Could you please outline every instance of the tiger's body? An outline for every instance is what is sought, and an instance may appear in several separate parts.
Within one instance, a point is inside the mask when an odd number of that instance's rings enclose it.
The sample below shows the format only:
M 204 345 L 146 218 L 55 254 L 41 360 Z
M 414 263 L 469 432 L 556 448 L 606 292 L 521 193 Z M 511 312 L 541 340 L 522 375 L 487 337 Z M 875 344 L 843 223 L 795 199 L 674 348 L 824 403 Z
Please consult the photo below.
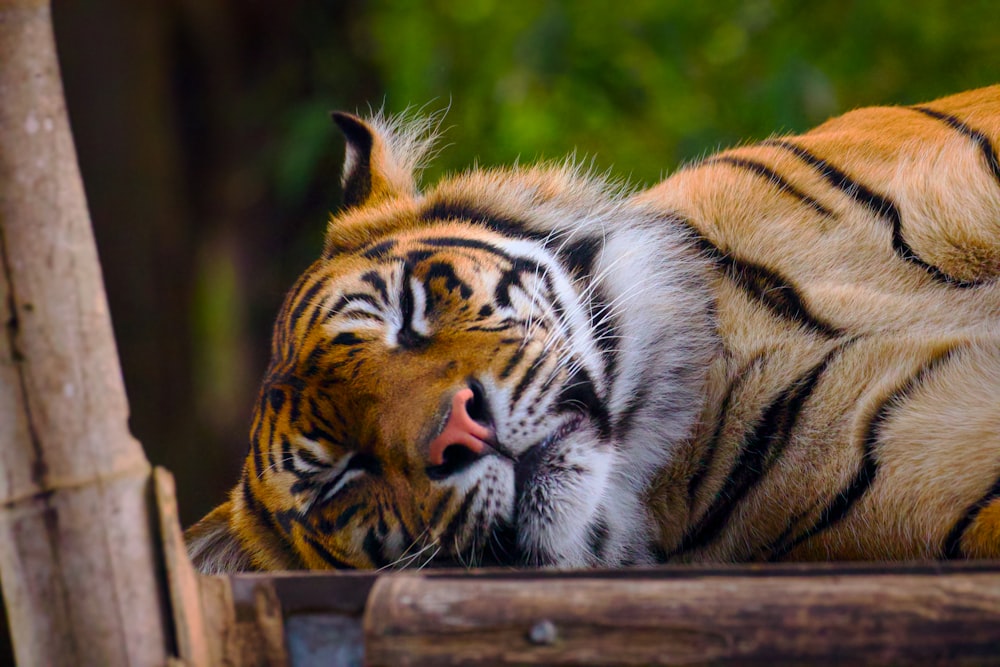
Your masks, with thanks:
M 569 167 L 476 171 L 444 180 L 425 194 L 417 193 L 411 172 L 421 151 L 419 135 L 342 115 L 337 118 L 349 141 L 345 210 L 331 221 L 326 250 L 292 290 L 279 317 L 242 479 L 227 502 L 188 532 L 192 557 L 203 570 L 406 566 L 430 561 L 575 566 L 665 562 L 1000 557 L 1000 113 L 1000 85 L 917 106 L 862 109 L 832 120 L 809 133 L 731 150 L 686 168 L 649 190 L 627 197 Z

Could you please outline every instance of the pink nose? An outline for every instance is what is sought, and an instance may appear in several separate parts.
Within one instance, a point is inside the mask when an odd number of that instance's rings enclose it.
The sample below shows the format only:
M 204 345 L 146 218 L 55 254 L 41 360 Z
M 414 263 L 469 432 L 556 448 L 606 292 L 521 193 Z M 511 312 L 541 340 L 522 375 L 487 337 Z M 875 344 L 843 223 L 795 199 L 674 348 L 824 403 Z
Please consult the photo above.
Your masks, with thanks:
M 455 393 L 452 399 L 451 409 L 444 428 L 440 434 L 431 442 L 429 449 L 429 460 L 432 465 L 444 465 L 444 454 L 446 449 L 452 446 L 458 446 L 466 448 L 476 455 L 481 454 L 488 445 L 493 436 L 492 429 L 476 421 L 469 415 L 467 406 L 474 396 L 473 390 L 469 388 L 464 388 Z

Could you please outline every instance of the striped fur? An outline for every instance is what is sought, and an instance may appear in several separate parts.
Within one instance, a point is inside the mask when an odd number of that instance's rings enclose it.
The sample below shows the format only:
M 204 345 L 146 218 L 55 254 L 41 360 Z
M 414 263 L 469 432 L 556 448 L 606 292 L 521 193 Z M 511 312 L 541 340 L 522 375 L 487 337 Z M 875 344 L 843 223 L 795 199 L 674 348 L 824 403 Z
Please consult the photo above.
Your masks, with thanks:
M 998 557 L 1000 545 L 1000 86 L 916 106 L 862 109 L 832 120 L 808 133 L 731 150 L 688 167 L 649 190 L 631 196 L 567 165 L 471 172 L 450 178 L 420 194 L 411 171 L 429 145 L 419 131 L 337 115 L 348 139 L 347 208 L 332 219 L 324 253 L 291 291 L 276 323 L 271 365 L 263 382 L 244 472 L 228 501 L 187 533 L 194 561 L 203 570 L 498 564 L 577 566 L 667 562 Z M 430 465 L 426 447 L 448 417 L 448 396 L 473 386 L 478 419 L 495 425 L 496 440 L 488 455 Z

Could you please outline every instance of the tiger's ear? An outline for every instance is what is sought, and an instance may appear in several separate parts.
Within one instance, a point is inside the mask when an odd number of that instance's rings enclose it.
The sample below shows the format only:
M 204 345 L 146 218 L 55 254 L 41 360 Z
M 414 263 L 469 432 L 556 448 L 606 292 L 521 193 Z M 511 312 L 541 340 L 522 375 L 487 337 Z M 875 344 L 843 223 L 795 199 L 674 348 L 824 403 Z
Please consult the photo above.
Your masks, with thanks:
M 197 570 L 205 574 L 219 574 L 243 571 L 252 569 L 250 554 L 245 550 L 232 530 L 231 524 L 232 512 L 232 501 L 227 501 L 216 508 L 185 532 L 185 540 L 189 557 Z
M 398 155 L 392 144 L 392 137 L 379 131 L 378 126 L 349 113 L 334 111 L 331 116 L 346 138 L 346 152 L 342 179 L 344 204 L 346 208 L 375 204 L 389 199 L 417 194 L 413 172 L 413 162 L 408 155 Z

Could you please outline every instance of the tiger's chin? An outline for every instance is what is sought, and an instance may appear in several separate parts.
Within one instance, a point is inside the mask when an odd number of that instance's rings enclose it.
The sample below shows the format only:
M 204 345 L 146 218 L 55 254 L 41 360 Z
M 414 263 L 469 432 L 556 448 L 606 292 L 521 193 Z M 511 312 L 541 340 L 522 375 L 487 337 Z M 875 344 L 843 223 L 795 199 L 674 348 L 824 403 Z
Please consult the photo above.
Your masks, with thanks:
M 563 568 L 624 565 L 647 561 L 649 557 L 636 551 L 633 540 L 642 530 L 648 530 L 637 496 L 622 476 L 615 471 L 615 447 L 598 437 L 597 429 L 582 417 L 569 420 L 546 439 L 524 452 L 514 464 L 513 517 L 496 518 L 484 532 L 470 541 L 480 546 L 477 551 L 433 563 L 439 567 L 452 565 L 552 567 Z M 607 516 L 629 517 L 633 520 L 607 522 Z
M 574 567 L 593 563 L 593 557 L 588 548 L 588 541 L 599 512 L 613 462 L 611 447 L 601 443 L 588 428 L 562 435 L 563 426 L 550 438 L 528 450 L 519 460 L 515 469 L 516 518 L 519 551 L 525 564 L 535 566 Z

